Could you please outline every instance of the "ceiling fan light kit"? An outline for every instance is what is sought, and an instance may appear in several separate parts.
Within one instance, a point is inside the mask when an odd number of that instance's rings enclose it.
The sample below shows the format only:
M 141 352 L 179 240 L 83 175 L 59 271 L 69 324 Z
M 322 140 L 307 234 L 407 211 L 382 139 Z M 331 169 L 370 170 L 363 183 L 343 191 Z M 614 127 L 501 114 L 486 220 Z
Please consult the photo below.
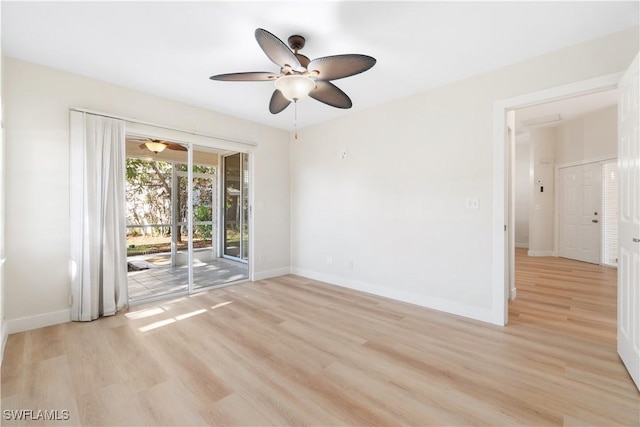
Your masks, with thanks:
M 148 149 L 154 153 L 157 154 L 161 152 L 168 146 L 161 142 L 157 141 L 152 141 L 152 140 L 144 143 L 147 149 Z
M 272 95 L 269 105 L 269 109 L 272 114 L 276 114 L 284 110 L 291 103 L 309 97 L 331 106 L 344 109 L 351 108 L 352 103 L 349 97 L 330 81 L 355 75 L 366 71 L 375 65 L 376 59 L 370 56 L 358 54 L 346 54 L 323 57 L 312 60 L 297 52 L 305 45 L 305 38 L 299 35 L 294 35 L 288 38 L 289 47 L 277 37 L 264 29 L 258 28 L 255 32 L 255 39 L 266 55 L 272 62 L 280 67 L 280 74 L 269 72 L 247 72 L 213 75 L 210 79 L 220 81 L 272 81 L 275 85 L 275 90 Z
M 280 77 L 275 82 L 276 89 L 280 91 L 287 100 L 292 101 L 298 101 L 307 97 L 312 90 L 316 89 L 316 84 L 314 80 L 307 76 L 299 74 L 293 74 Z

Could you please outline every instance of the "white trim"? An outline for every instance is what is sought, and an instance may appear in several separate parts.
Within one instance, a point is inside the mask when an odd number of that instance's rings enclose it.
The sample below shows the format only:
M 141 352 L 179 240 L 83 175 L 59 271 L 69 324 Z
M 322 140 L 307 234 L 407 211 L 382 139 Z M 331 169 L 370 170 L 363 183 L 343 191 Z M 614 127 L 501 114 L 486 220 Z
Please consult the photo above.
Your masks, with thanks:
M 528 249 L 529 247 L 529 243 L 527 242 L 515 242 L 515 247 L 517 248 L 521 248 Z
M 63 310 L 31 316 L 8 320 L 6 321 L 8 334 L 11 334 L 63 323 L 71 322 L 71 308 Z
M 527 254 L 531 257 L 553 257 L 557 256 L 555 251 L 551 250 L 541 250 L 535 251 L 529 250 Z
M 246 225 L 248 229 L 248 258 L 247 262 L 248 268 L 248 277 L 253 278 L 256 264 L 255 258 L 256 256 L 255 241 L 255 226 L 254 222 L 255 210 L 254 208 L 255 204 L 255 188 L 254 173 L 255 164 L 253 151 L 244 154 L 247 156 L 248 180 L 248 193 L 247 197 L 248 203 L 248 224 Z M 224 192 L 219 194 L 219 200 L 224 199 Z
M 1 333 L 2 335 L 2 339 L 0 351 L 0 367 L 2 364 L 4 352 L 4 351 L 8 337 L 9 333 L 8 334 L 7 322 L 3 320 L 2 325 L 2 329 Z
M 3 317 L 0 322 L 1 326 L 1 330 L 0 332 L 1 336 L 0 351 L 0 366 L 1 366 L 3 358 L 4 351 L 7 340 L 9 334 L 7 328 L 7 322 Z M 2 258 L 0 261 L 0 284 L 5 287 L 4 280 L 4 272 L 3 270 L 6 258 Z M 4 316 L 4 311 L 5 301 L 4 294 L 4 289 L 0 289 L 0 292 L 3 292 L 2 299 L 1 297 L 0 301 L 3 305 L 2 316 Z
M 196 131 L 182 129 L 140 120 L 128 117 L 115 115 L 114 114 L 91 110 L 79 107 L 70 106 L 70 110 L 111 118 L 118 119 L 131 123 L 135 123 L 159 128 L 167 130 L 182 132 L 192 135 L 200 136 L 217 139 L 229 142 L 243 144 L 251 146 L 257 146 L 257 142 L 240 140 Z
M 505 259 L 509 254 L 510 248 L 505 247 L 504 228 L 508 220 L 505 216 L 505 208 L 508 198 L 505 173 L 506 131 L 507 121 L 506 112 L 512 110 L 551 101 L 555 101 L 572 97 L 616 88 L 623 73 L 618 72 L 586 80 L 518 96 L 494 101 L 493 128 L 493 224 L 493 250 L 492 323 L 506 325 L 508 321 L 508 304 L 505 297 L 510 285 L 505 279 L 505 269 L 512 267 L 505 264 Z
M 266 271 L 253 273 L 251 276 L 252 277 L 251 281 L 256 281 L 263 280 L 275 277 L 286 275 L 291 273 L 290 267 L 281 267 L 283 268 L 274 269 Z
M 291 273 L 303 277 L 379 296 L 416 305 L 423 307 L 485 322 L 501 325 L 500 323 L 496 323 L 492 311 L 488 309 L 484 309 L 463 304 L 456 303 L 443 299 L 430 297 L 409 292 L 400 291 L 392 288 L 339 277 L 304 269 L 292 268 Z

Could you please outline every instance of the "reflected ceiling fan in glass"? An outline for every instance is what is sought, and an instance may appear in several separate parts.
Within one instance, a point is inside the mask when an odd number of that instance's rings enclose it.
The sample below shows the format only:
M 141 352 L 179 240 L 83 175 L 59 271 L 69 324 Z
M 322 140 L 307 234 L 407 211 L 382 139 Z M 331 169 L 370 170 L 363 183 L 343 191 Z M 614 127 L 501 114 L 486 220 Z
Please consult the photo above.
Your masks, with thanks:
M 127 137 L 127 140 L 132 141 L 138 141 L 142 142 L 139 146 L 140 149 L 146 149 L 156 154 L 160 153 L 166 149 L 177 151 L 188 151 L 187 148 L 182 145 L 164 140 L 148 138 L 135 138 Z

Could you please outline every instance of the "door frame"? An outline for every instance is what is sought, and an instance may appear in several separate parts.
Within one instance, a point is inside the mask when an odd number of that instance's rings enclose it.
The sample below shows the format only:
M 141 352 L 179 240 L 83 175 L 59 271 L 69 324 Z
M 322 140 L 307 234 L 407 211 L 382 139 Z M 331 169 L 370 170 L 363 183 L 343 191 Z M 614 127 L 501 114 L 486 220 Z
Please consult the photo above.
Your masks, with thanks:
M 224 153 L 242 153 L 246 155 L 248 160 L 247 168 L 249 189 L 248 194 L 249 213 L 248 222 L 249 241 L 248 248 L 248 261 L 243 262 L 247 265 L 247 278 L 224 284 L 194 288 L 193 267 L 188 269 L 187 289 L 170 294 L 149 297 L 134 301 L 128 300 L 129 305 L 137 305 L 189 295 L 238 284 L 253 280 L 254 272 L 254 262 L 253 258 L 255 239 L 251 238 L 254 232 L 254 219 L 253 214 L 254 194 L 252 190 L 254 182 L 254 171 L 253 156 L 255 144 L 223 139 L 218 137 L 212 137 L 207 135 L 184 131 L 175 129 L 100 113 L 93 113 L 88 109 L 86 112 L 103 115 L 109 117 L 119 118 L 126 121 L 126 134 L 139 137 L 163 139 L 172 141 L 188 147 L 187 156 L 187 164 L 193 164 L 193 151 L 195 147 L 211 148 Z M 189 238 L 187 254 L 188 258 L 187 265 L 191 266 L 193 262 L 193 248 L 192 235 L 193 225 L 192 204 L 193 198 L 192 179 L 199 174 L 193 172 L 193 168 L 188 168 L 187 177 L 189 183 L 188 190 L 187 204 L 191 213 L 188 217 L 187 225 L 189 229 Z M 220 199 L 223 195 L 222 186 L 222 178 L 218 175 L 215 180 L 217 197 L 216 203 L 219 208 L 223 204 Z M 218 154 L 219 163 L 216 169 L 216 174 L 220 174 L 222 154 Z M 221 227 L 218 223 L 217 229 L 219 235 Z M 221 251 L 216 251 L 219 256 Z M 219 236 L 215 240 L 220 241 Z M 249 147 L 239 145 L 249 145 Z
M 511 220 L 509 213 L 513 208 L 514 200 L 509 191 L 512 173 L 510 166 L 510 154 L 513 148 L 508 138 L 507 123 L 507 112 L 535 105 L 617 88 L 618 83 L 623 74 L 619 72 L 552 88 L 495 101 L 493 109 L 493 158 L 494 162 L 493 173 L 493 233 L 492 304 L 491 323 L 505 326 L 508 322 L 508 303 L 511 287 L 511 273 L 514 269 L 512 259 L 515 248 L 515 242 L 510 231 L 515 224 Z

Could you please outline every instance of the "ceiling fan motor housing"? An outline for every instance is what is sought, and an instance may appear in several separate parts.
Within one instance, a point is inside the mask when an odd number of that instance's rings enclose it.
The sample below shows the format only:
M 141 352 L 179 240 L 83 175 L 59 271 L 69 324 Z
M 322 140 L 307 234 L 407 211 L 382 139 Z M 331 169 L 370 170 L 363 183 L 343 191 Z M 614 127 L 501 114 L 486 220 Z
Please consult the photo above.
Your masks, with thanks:
M 296 51 L 303 48 L 305 44 L 305 39 L 303 36 L 297 35 L 293 35 L 288 38 L 288 43 L 290 47 L 292 50 Z
M 305 68 L 307 68 L 310 61 L 310 59 L 306 56 L 299 53 L 298 54 L 298 50 L 302 49 L 305 45 L 306 40 L 303 36 L 297 35 L 293 35 L 288 38 L 288 43 L 290 47 L 294 52 L 294 53 L 301 65 Z

